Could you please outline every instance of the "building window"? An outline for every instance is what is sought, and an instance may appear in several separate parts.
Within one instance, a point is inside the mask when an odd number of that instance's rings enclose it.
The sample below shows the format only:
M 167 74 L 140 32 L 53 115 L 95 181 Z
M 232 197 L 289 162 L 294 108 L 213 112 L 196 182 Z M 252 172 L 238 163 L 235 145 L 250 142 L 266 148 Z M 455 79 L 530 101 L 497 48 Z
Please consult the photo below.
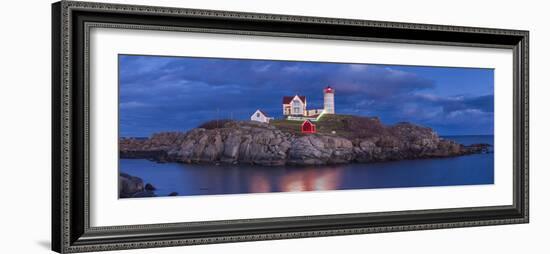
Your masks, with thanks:
M 256 113 L 256 117 L 259 118 L 260 117 L 260 113 Z
M 293 106 L 293 113 L 295 114 L 299 114 L 300 112 L 300 106 L 301 106 L 299 101 L 298 100 L 294 100 L 292 104 Z

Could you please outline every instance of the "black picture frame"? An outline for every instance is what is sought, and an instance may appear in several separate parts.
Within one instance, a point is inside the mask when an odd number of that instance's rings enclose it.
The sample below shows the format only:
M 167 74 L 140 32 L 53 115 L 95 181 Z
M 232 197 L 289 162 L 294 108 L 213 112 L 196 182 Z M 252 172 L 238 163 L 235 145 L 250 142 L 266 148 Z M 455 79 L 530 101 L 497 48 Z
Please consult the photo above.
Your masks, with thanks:
M 528 135 L 529 31 L 358 20 L 248 13 L 144 6 L 65 1 L 52 4 L 52 249 L 57 252 L 64 253 L 216 243 L 341 235 L 446 228 L 525 223 L 529 221 Z M 468 207 L 445 209 L 329 215 L 203 222 L 103 227 L 89 227 L 89 171 L 88 167 L 89 139 L 88 99 L 87 34 L 90 28 L 98 25 L 106 27 L 179 31 L 188 30 L 221 33 L 317 38 L 405 43 L 431 45 L 450 45 L 476 47 L 512 49 L 514 57 L 513 92 L 513 140 L 514 148 L 513 165 L 514 177 L 513 206 Z

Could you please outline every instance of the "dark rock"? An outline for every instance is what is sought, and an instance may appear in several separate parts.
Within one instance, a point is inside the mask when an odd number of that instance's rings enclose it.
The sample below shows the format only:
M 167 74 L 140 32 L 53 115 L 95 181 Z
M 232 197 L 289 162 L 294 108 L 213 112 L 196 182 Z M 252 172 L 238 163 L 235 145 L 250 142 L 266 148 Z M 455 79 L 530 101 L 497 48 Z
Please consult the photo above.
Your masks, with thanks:
M 465 146 L 464 149 L 470 153 L 491 153 L 493 152 L 493 148 L 491 145 L 487 144 L 471 144 L 473 145 Z
M 143 181 L 141 178 L 129 175 L 125 173 L 120 173 L 119 176 L 119 182 L 118 186 L 119 190 L 119 197 L 122 198 L 126 198 L 131 197 L 135 194 L 144 190 L 144 186 Z
M 178 193 L 176 192 L 171 192 L 171 193 L 167 195 L 169 196 L 178 196 Z
M 143 192 L 138 192 L 132 195 L 132 198 L 149 197 L 155 197 L 157 196 L 153 193 L 155 192 L 149 191 L 141 191 Z
M 123 198 L 146 197 L 153 197 L 157 196 L 153 193 L 154 188 L 152 185 L 148 184 L 144 186 L 143 181 L 141 178 L 129 175 L 121 172 L 119 175 L 119 198 Z
M 153 191 L 157 189 L 152 185 L 149 183 L 148 182 L 145 186 L 145 190 L 148 191 Z

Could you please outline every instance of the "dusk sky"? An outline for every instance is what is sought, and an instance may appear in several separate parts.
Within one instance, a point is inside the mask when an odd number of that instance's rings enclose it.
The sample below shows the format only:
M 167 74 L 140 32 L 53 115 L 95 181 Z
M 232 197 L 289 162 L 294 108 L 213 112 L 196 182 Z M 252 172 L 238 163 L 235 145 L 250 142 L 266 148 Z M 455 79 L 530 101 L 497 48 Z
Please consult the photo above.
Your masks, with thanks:
M 335 113 L 380 117 L 383 123 L 388 124 L 405 121 L 431 127 L 441 135 L 460 135 L 493 134 L 494 118 L 494 86 L 493 69 L 456 68 L 305 62 L 257 60 L 119 55 L 119 97 L 120 137 L 147 137 L 156 132 L 169 131 L 185 131 L 196 127 L 202 123 L 217 118 L 243 120 L 249 120 L 252 113 L 258 108 L 278 119 L 282 116 L 281 97 L 299 94 L 307 97 L 308 109 L 322 108 L 323 88 L 329 85 L 335 89 Z

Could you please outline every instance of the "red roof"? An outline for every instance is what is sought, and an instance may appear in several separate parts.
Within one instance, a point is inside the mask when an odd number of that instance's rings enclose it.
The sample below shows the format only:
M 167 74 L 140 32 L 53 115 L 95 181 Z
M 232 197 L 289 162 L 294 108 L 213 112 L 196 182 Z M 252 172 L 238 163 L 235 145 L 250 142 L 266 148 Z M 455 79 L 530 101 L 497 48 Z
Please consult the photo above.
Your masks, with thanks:
M 310 125 L 314 125 L 313 122 L 308 119 L 304 120 L 305 121 L 301 124 L 303 125 L 308 124 Z
M 290 104 L 290 103 L 295 96 L 283 96 L 283 102 L 281 103 L 286 104 Z M 298 97 L 302 102 L 303 103 L 305 104 L 306 100 L 306 96 L 298 96 Z

